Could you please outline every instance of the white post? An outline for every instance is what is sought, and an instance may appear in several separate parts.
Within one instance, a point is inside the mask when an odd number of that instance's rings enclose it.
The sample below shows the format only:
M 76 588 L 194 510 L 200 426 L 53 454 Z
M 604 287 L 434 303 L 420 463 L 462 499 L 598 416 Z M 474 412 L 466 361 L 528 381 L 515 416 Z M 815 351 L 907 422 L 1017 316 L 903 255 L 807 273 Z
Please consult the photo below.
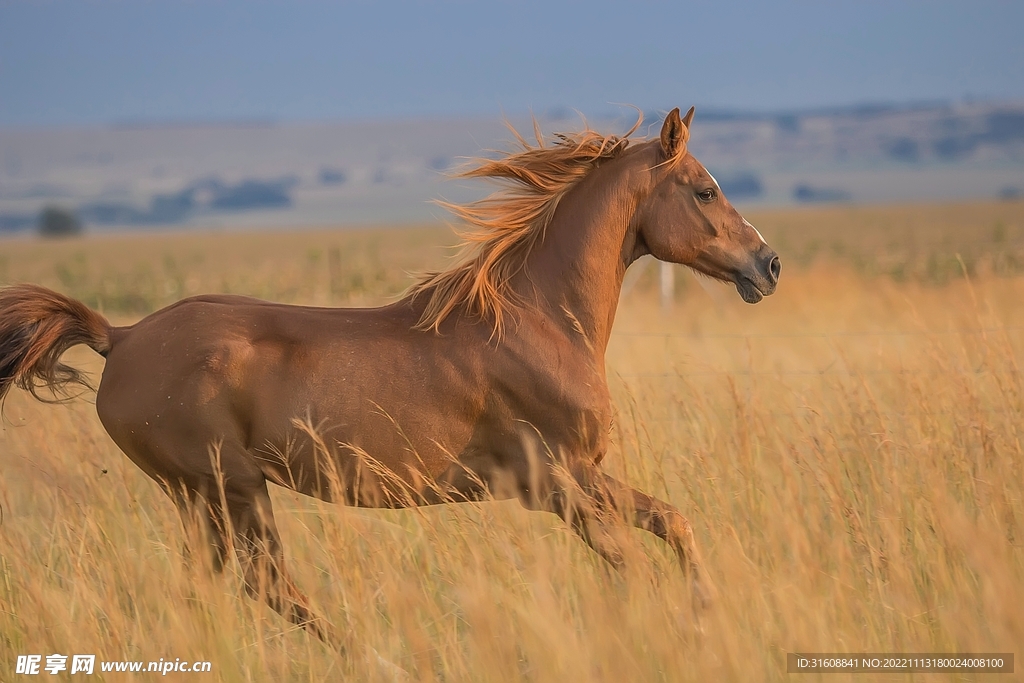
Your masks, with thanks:
M 675 284 L 674 286 L 674 270 L 671 263 L 664 262 L 660 262 L 660 277 L 661 303 L 663 311 L 669 311 L 673 305 Z

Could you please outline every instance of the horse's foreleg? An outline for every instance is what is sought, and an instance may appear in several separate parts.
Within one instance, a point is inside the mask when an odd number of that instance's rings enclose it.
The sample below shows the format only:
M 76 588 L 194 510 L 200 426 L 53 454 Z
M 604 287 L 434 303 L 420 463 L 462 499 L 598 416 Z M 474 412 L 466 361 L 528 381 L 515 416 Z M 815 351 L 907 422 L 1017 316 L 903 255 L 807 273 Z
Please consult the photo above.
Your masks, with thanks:
M 710 588 L 703 571 L 699 553 L 690 523 L 675 506 L 671 504 L 627 486 L 605 475 L 605 480 L 615 486 L 624 486 L 627 499 L 631 494 L 634 513 L 633 520 L 634 526 L 653 534 L 667 543 L 675 552 L 684 571 L 690 578 L 695 607 L 707 608 L 711 598 Z
M 622 553 L 615 538 L 614 526 L 623 521 L 651 533 L 665 541 L 675 552 L 684 571 L 690 578 L 695 606 L 704 608 L 709 604 L 710 594 L 705 582 L 699 556 L 690 524 L 675 506 L 639 491 L 605 474 L 594 467 L 585 467 L 572 473 L 582 494 L 581 499 L 573 504 L 563 504 L 553 511 L 562 515 L 588 544 L 612 565 L 620 569 L 623 564 Z M 571 496 L 560 495 L 553 498 L 554 502 L 571 500 Z
M 617 570 L 623 570 L 625 563 L 620 543 L 611 532 L 614 526 L 600 521 L 600 513 L 594 501 L 582 500 L 572 492 L 564 488 L 555 487 L 551 494 L 541 505 L 531 504 L 529 509 L 544 509 L 559 516 L 596 552 L 609 564 Z

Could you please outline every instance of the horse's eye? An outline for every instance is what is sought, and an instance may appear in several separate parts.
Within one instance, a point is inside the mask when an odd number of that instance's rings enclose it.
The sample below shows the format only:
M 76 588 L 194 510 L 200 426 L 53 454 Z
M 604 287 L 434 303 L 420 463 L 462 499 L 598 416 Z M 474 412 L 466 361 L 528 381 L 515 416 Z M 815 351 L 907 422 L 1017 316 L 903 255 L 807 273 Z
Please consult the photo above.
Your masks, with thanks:
M 708 189 L 698 193 L 698 198 L 703 202 L 707 203 L 713 201 L 716 197 L 716 192 L 712 189 Z

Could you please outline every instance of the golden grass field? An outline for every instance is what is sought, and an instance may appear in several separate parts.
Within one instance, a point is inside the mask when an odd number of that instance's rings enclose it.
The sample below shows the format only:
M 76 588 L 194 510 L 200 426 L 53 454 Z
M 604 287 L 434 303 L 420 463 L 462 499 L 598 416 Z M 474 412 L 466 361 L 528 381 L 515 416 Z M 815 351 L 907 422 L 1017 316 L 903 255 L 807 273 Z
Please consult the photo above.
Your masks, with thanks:
M 393 511 L 357 510 L 328 505 L 276 488 L 273 493 L 291 571 L 319 611 L 422 681 L 787 681 L 786 652 L 1016 652 L 1016 674 L 798 675 L 797 680 L 1012 680 L 1024 677 L 1024 384 L 1024 202 L 781 210 L 748 215 L 783 258 L 778 294 L 753 307 L 743 303 L 732 288 L 698 280 L 679 270 L 675 306 L 665 315 L 658 304 L 656 267 L 630 275 L 606 361 L 617 411 L 607 469 L 676 505 L 691 519 L 718 597 L 700 632 L 694 629 L 688 589 L 670 550 L 635 531 L 627 572 L 614 574 L 558 519 L 505 502 Z M 13 675 L 16 654 L 91 653 L 104 660 L 211 660 L 213 673 L 170 674 L 166 681 L 386 681 L 363 657 L 343 659 L 244 594 L 236 565 L 217 578 L 185 567 L 178 515 L 157 487 L 121 454 L 102 430 L 88 396 L 68 405 L 42 405 L 16 390 L 7 400 L 0 446 L 0 681 L 31 680 Z M 441 265 L 453 238 L 444 227 L 416 229 L 96 236 L 61 242 L 0 240 L 0 282 L 33 281 L 79 297 L 122 324 L 189 294 L 221 291 L 314 305 L 372 305 L 391 300 L 411 282 L 408 272 Z M 74 680 L 145 681 L 160 675 L 112 673 Z M 74 362 L 98 371 L 103 361 L 86 349 L 69 353 Z

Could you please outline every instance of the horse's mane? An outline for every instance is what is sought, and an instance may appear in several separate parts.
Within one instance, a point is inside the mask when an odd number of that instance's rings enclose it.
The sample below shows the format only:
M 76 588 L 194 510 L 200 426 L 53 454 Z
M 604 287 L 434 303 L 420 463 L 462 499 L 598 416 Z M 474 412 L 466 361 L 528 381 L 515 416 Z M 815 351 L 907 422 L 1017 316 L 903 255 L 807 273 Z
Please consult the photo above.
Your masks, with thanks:
M 545 145 L 537 120 L 533 122 L 537 145 L 532 145 L 510 124 L 518 149 L 503 154 L 497 159 L 475 159 L 472 167 L 455 174 L 458 178 L 485 178 L 499 181 L 503 186 L 488 197 L 466 204 L 438 202 L 468 226 L 461 232 L 461 251 L 455 265 L 445 270 L 426 274 L 409 292 L 413 297 L 424 296 L 429 298 L 416 328 L 424 330 L 436 330 L 455 309 L 464 306 L 470 314 L 493 320 L 495 334 L 502 334 L 505 313 L 516 303 L 508 287 L 510 279 L 522 269 L 526 258 L 544 234 L 562 197 L 603 161 L 617 157 L 628 146 L 628 138 L 640 126 L 642 116 L 624 136 L 604 135 L 587 128 L 578 133 L 555 134 L 553 144 Z

